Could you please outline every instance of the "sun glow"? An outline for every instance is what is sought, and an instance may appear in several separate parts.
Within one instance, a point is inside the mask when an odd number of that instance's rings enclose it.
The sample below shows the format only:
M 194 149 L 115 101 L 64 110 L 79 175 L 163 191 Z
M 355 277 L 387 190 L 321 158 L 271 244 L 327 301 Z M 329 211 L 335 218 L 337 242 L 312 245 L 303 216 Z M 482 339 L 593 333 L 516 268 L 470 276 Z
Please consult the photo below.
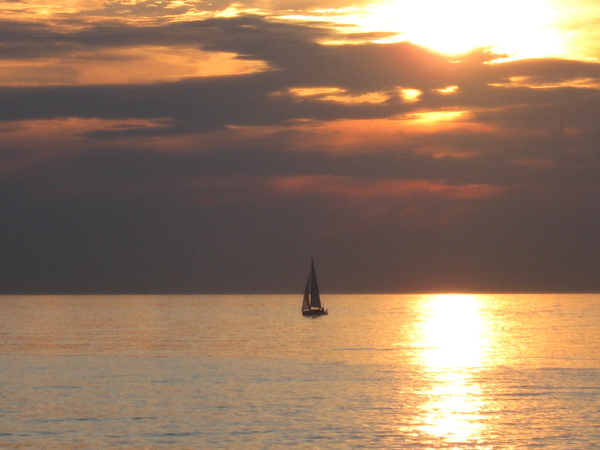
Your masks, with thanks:
M 424 0 L 417 2 L 405 0 L 398 0 L 394 2 L 374 6 L 371 15 L 364 18 L 363 26 L 371 30 L 400 32 L 396 40 L 405 40 L 446 53 L 461 53 L 478 47 L 492 47 L 497 52 L 511 55 L 518 53 L 519 57 L 555 55 L 560 49 L 559 38 L 551 26 L 554 20 L 554 13 L 549 4 L 542 0 L 507 0 L 503 3 L 474 0 L 457 0 L 450 2 L 446 0 Z

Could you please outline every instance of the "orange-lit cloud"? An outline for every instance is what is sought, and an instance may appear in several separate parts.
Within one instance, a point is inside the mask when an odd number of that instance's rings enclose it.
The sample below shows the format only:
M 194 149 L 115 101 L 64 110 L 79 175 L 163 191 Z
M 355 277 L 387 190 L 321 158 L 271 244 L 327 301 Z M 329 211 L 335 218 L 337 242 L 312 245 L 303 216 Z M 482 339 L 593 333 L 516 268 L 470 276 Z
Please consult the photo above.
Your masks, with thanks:
M 449 185 L 445 183 L 431 180 L 376 180 L 354 179 L 346 177 L 322 176 L 296 177 L 280 178 L 272 180 L 273 186 L 282 193 L 292 193 L 297 195 L 324 194 L 334 195 L 346 198 L 363 201 L 377 198 L 400 199 L 427 197 L 450 200 L 473 200 L 490 197 L 505 191 L 501 187 L 481 185 Z
M 259 61 L 250 61 L 237 59 L 235 54 L 202 51 L 194 48 L 182 48 L 147 46 L 134 48 L 70 54 L 62 58 L 42 59 L 31 61 L 12 61 L 0 66 L 0 85 L 16 86 L 39 85 L 129 84 L 148 83 L 179 80 L 184 78 L 218 76 L 250 73 L 267 69 L 266 65 Z

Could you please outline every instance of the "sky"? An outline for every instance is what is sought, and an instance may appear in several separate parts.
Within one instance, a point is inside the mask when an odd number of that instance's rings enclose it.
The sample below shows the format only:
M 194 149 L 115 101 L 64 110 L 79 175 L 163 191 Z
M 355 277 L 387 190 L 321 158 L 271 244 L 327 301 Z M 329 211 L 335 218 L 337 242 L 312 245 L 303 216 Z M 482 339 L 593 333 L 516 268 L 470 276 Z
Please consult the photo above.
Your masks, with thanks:
M 481 292 L 600 292 L 600 4 L 595 0 L 414 1 L 260 0 L 246 2 L 175 0 L 10 0 L 0 3 L 0 294 L 75 294 L 302 293 L 313 256 L 323 293 Z

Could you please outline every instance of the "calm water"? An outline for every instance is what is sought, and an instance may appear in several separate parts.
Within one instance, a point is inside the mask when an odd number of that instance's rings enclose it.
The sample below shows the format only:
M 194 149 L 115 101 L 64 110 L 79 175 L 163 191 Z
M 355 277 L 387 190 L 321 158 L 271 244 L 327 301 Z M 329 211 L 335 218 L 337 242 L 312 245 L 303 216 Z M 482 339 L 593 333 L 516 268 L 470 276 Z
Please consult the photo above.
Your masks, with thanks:
M 600 449 L 600 295 L 379 295 L 375 296 L 323 296 L 331 315 L 315 319 L 300 316 L 300 296 L 196 296 L 0 297 L 0 448 L 13 449 L 400 449 Z

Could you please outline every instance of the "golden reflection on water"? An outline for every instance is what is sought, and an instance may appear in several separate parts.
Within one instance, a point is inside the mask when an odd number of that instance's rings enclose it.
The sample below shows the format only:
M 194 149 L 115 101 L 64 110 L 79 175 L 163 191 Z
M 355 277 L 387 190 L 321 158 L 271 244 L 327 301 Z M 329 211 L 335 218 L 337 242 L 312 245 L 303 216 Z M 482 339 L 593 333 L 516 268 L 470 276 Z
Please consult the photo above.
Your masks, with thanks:
M 480 386 L 474 376 L 474 370 L 482 366 L 486 350 L 489 344 L 485 321 L 481 313 L 483 298 L 476 295 L 450 294 L 425 296 L 421 305 L 419 327 L 417 334 L 418 359 L 430 381 L 421 397 L 425 399 L 422 405 L 422 420 L 419 430 L 432 437 L 454 442 L 472 442 L 480 439 L 485 427 L 482 414 L 484 402 Z
M 480 299 L 475 295 L 451 294 L 433 295 L 423 303 L 421 313 L 422 317 L 420 342 L 418 344 L 421 348 L 420 357 L 424 365 L 430 369 L 458 368 L 469 367 L 480 367 L 486 345 L 484 331 L 485 324 L 480 314 Z

